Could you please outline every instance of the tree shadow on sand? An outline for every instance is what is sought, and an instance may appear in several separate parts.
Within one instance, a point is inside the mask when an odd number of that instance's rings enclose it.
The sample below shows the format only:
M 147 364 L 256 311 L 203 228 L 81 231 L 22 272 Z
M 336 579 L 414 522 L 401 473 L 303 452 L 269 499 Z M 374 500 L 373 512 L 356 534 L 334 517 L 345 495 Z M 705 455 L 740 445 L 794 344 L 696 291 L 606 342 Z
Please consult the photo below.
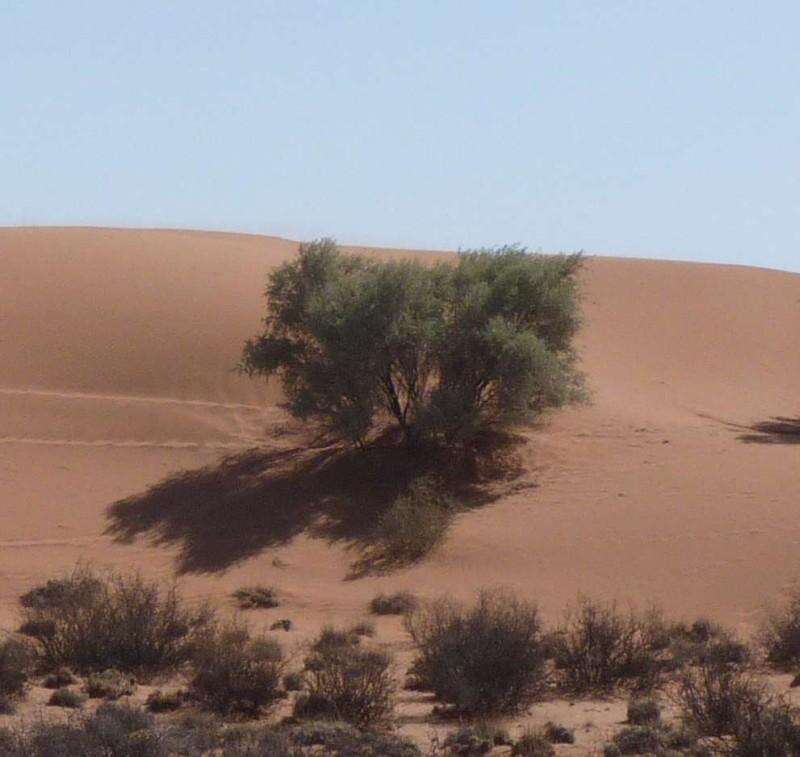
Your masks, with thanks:
M 757 423 L 747 427 L 749 432 L 741 435 L 737 438 L 746 443 L 771 444 L 800 444 L 800 417 L 794 418 L 777 416 L 768 420 Z
M 177 570 L 179 574 L 220 572 L 269 548 L 284 545 L 303 532 L 332 543 L 341 542 L 358 553 L 356 576 L 393 569 L 375 549 L 375 530 L 381 515 L 416 477 L 435 472 L 446 491 L 466 509 L 488 504 L 499 496 L 498 485 L 518 479 L 523 472 L 514 450 L 521 438 L 506 436 L 492 440 L 480 466 L 464 461 L 443 460 L 440 455 L 415 456 L 392 445 L 378 445 L 364 452 L 338 446 L 273 449 L 256 448 L 225 457 L 217 464 L 172 475 L 142 493 L 113 503 L 108 509 L 106 533 L 121 543 L 130 543 L 139 537 L 148 537 L 153 544 L 178 547 Z

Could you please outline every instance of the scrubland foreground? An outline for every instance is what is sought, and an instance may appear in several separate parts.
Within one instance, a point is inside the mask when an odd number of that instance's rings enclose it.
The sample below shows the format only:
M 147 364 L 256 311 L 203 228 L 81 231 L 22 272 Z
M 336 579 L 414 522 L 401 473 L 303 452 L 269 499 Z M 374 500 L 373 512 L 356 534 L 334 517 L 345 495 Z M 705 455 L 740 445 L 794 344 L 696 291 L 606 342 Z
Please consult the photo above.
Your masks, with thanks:
M 775 601 L 797 577 L 798 410 L 800 276 L 736 267 L 600 258 L 588 259 L 581 275 L 584 321 L 577 345 L 593 400 L 521 431 L 485 469 L 452 471 L 462 506 L 426 560 L 387 572 L 364 557 L 381 515 L 408 492 L 409 470 L 379 450 L 366 462 L 318 439 L 285 415 L 279 390 L 234 373 L 243 339 L 258 329 L 267 272 L 296 253 L 296 243 L 263 237 L 197 232 L 78 229 L 8 229 L 0 231 L 0 294 L 3 304 L 0 387 L 0 625 L 12 631 L 20 624 L 18 598 L 87 559 L 169 585 L 176 576 L 192 613 L 208 603 L 221 618 L 210 638 L 241 638 L 242 630 L 223 621 L 243 603 L 255 642 L 272 627 L 289 659 L 302 663 L 326 626 L 347 630 L 363 621 L 372 598 L 407 590 L 427 604 L 445 596 L 471 603 L 480 587 L 511 587 L 519 601 L 538 603 L 537 619 L 546 636 L 582 592 L 603 607 L 656 604 L 690 630 L 698 616 L 720 623 L 739 639 L 752 639 L 766 602 Z M 553 699 L 551 690 L 525 684 L 521 689 L 534 695 L 529 715 L 515 714 L 506 726 L 516 743 L 523 725 L 540 729 L 548 721 L 575 731 L 575 743 L 556 750 L 599 749 L 627 718 L 628 697 Z M 385 675 L 381 654 L 391 653 L 395 681 L 417 658 L 407 626 L 395 615 L 374 615 L 375 636 L 358 635 L 364 655 L 319 654 L 335 670 L 364 669 L 378 688 Z M 90 668 L 46 673 L 63 681 L 62 706 L 45 707 L 53 692 L 36 684 L 3 723 L 32 722 L 42 712 L 90 713 L 96 706 L 87 689 L 123 691 L 131 681 Z M 784 722 L 780 702 L 769 702 L 738 674 L 742 663 L 729 660 L 722 671 L 694 661 L 686 691 L 724 691 L 721 701 L 742 700 L 740 722 Z M 394 721 L 421 746 L 455 729 L 448 713 L 432 714 L 434 690 L 444 706 L 475 714 L 430 678 L 427 693 L 402 690 L 394 696 Z M 269 659 L 275 645 L 263 642 L 257 667 L 276 692 L 310 685 L 292 678 L 303 667 Z M 197 682 L 187 706 L 174 688 L 164 688 L 155 708 L 213 707 Z M 546 657 L 530 657 L 529 669 L 553 672 L 555 647 L 545 643 Z M 440 259 L 440 254 L 376 250 L 378 257 Z M 562 666 L 558 692 L 574 691 L 580 677 Z M 662 722 L 677 711 L 666 693 L 657 702 Z M 141 702 L 151 692 L 138 670 L 133 700 Z M 196 665 L 201 647 L 192 644 L 178 667 Z M 654 709 L 636 700 L 634 720 Z M 273 721 L 296 696 L 278 700 Z M 792 674 L 773 679 L 783 693 Z M 675 677 L 665 690 L 685 685 Z M 12 661 L 27 651 L 11 648 Z
M 0 753 L 9 757 L 32 755 L 306 755 L 448 755 L 469 754 L 554 755 L 557 749 L 605 754 L 788 755 L 800 754 L 800 716 L 775 675 L 800 669 L 800 591 L 794 592 L 772 615 L 764 617 L 758 637 L 749 645 L 718 624 L 703 618 L 687 623 L 669 621 L 654 607 L 643 613 L 581 597 L 553 628 L 543 625 L 536 606 L 507 591 L 483 590 L 468 606 L 449 599 L 421 601 L 408 592 L 374 597 L 368 608 L 377 616 L 399 616 L 410 640 L 411 662 L 404 667 L 369 619 L 346 628 L 324 627 L 314 638 L 288 652 L 281 638 L 289 619 L 272 624 L 272 634 L 255 631 L 244 618 L 223 619 L 207 605 L 190 607 L 174 588 L 165 591 L 137 574 L 109 574 L 79 564 L 72 572 L 35 587 L 20 597 L 20 626 L 0 644 L 0 709 L 8 724 L 0 728 Z M 546 707 L 602 700 L 627 703 L 624 720 L 599 727 L 596 723 L 532 722 Z M 410 719 L 396 706 L 406 692 L 416 692 L 419 704 L 430 703 L 428 739 L 410 738 L 400 727 Z M 281 606 L 272 590 L 270 609 Z

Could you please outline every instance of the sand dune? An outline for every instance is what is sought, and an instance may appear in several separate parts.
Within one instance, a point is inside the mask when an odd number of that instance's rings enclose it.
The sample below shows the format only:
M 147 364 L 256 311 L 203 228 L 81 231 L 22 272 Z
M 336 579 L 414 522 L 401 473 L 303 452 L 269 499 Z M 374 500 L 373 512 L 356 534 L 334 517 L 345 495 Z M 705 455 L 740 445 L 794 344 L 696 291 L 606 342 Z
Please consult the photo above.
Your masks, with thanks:
M 332 527 L 321 487 L 335 485 L 324 460 L 310 458 L 306 488 L 297 490 L 291 477 L 241 497 L 242 482 L 253 481 L 246 457 L 222 476 L 185 478 L 168 490 L 168 505 L 135 528 L 114 528 L 112 504 L 142 493 L 171 474 L 216 465 L 222 456 L 262 445 L 260 462 L 276 465 L 307 437 L 278 408 L 279 391 L 233 373 L 242 342 L 258 328 L 266 273 L 296 250 L 295 243 L 277 238 L 204 232 L 26 228 L 0 230 L 0 619 L 10 624 L 17 594 L 84 557 L 105 565 L 134 566 L 165 580 L 181 569 L 187 593 L 224 602 L 232 588 L 253 579 L 277 583 L 287 594 L 287 613 L 302 611 L 305 626 L 357 616 L 377 589 L 414 587 L 425 594 L 467 594 L 480 585 L 504 583 L 536 598 L 552 616 L 580 591 L 640 602 L 657 601 L 675 615 L 708 613 L 730 623 L 749 625 L 764 602 L 800 573 L 798 504 L 800 437 L 800 275 L 749 268 L 606 258 L 589 259 L 584 277 L 586 323 L 579 342 L 594 403 L 552 416 L 542 428 L 526 431 L 522 476 L 496 487 L 494 502 L 460 516 L 446 545 L 424 564 L 391 575 L 348 580 L 354 535 L 341 516 Z M 180 563 L 188 554 L 208 546 L 215 559 Z M 198 506 L 203 484 L 217 486 Z M 273 566 L 277 554 L 287 566 Z

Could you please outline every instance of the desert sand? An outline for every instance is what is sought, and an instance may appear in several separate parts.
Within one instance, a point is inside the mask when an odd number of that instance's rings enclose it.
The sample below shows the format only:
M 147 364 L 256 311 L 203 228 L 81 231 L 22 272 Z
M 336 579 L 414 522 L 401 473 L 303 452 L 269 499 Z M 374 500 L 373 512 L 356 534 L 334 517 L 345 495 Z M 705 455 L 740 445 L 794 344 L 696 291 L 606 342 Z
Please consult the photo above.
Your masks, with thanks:
M 332 463 L 328 450 L 308 450 L 311 435 L 280 409 L 280 388 L 233 372 L 244 340 L 258 330 L 264 308 L 263 291 L 269 269 L 292 256 L 296 242 L 272 237 L 207 232 L 73 228 L 0 229 L 0 626 L 13 627 L 18 594 L 84 559 L 170 581 L 177 576 L 185 595 L 231 608 L 230 591 L 252 581 L 277 585 L 284 605 L 263 618 L 291 617 L 298 629 L 286 636 L 295 644 L 326 622 L 348 622 L 364 616 L 366 602 L 378 592 L 409 588 L 426 597 L 446 594 L 467 598 L 481 586 L 507 586 L 536 601 L 551 621 L 580 593 L 638 604 L 656 603 L 676 618 L 706 615 L 748 633 L 765 605 L 800 576 L 800 464 L 800 275 L 754 268 L 604 257 L 589 257 L 582 278 L 585 323 L 578 345 L 593 401 L 546 417 L 536 428 L 523 429 L 516 475 L 490 483 L 487 503 L 459 516 L 445 544 L 421 564 L 386 575 L 351 576 L 358 545 L 358 511 L 343 512 L 341 504 L 350 494 L 368 508 L 370 492 L 351 488 L 352 469 Z M 378 636 L 405 649 L 398 619 L 378 620 Z M 181 472 L 191 472 L 154 492 L 149 488 Z M 436 253 L 390 251 L 382 254 L 431 256 Z M 220 469 L 221 458 L 240 456 Z

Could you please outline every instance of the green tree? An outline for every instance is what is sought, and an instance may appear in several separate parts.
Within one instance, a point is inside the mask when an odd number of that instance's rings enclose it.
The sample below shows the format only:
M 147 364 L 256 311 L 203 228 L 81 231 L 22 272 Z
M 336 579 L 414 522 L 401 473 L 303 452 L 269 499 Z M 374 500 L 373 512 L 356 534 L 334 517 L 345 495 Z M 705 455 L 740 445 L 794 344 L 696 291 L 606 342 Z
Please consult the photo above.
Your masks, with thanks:
M 297 259 L 274 270 L 269 279 L 264 332 L 246 342 L 240 366 L 248 375 L 279 375 L 293 416 L 322 422 L 330 432 L 362 446 L 377 426 L 393 418 L 411 446 L 432 440 L 453 444 L 467 442 L 487 426 L 511 424 L 579 397 L 582 379 L 576 370 L 572 339 L 579 325 L 576 275 L 582 261 L 579 255 L 543 256 L 512 247 L 462 253 L 455 262 L 426 266 L 414 261 L 386 262 L 342 254 L 331 239 L 302 244 Z

